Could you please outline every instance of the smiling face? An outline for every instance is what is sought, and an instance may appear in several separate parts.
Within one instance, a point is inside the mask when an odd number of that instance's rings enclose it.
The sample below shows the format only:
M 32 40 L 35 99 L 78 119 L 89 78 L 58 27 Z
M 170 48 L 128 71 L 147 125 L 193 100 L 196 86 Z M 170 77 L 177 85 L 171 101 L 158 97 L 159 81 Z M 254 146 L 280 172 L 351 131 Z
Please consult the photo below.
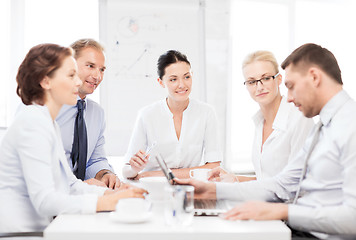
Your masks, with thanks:
M 273 102 L 276 98 L 280 96 L 279 88 L 280 82 L 281 84 L 282 78 L 279 74 L 275 79 L 271 78 L 270 80 L 266 81 L 262 84 L 261 82 L 257 82 L 257 85 L 253 84 L 254 85 L 246 85 L 248 91 L 253 100 L 254 100 L 261 105 L 267 105 Z M 267 77 L 275 76 L 277 73 L 274 67 L 271 62 L 265 61 L 253 61 L 245 66 L 243 69 L 244 80 L 247 81 L 258 80 Z
M 81 78 L 82 84 L 79 90 L 79 95 L 83 100 L 87 94 L 92 94 L 99 85 L 103 79 L 104 72 L 106 68 L 105 65 L 105 58 L 104 54 L 100 51 L 96 49 L 91 47 L 87 47 L 81 51 L 77 59 L 78 69 L 78 73 L 80 80 Z
M 161 80 L 159 77 L 158 81 L 163 88 L 167 88 L 168 94 L 168 98 L 174 101 L 179 102 L 183 102 L 188 100 L 191 92 L 192 84 L 192 79 L 191 68 L 189 64 L 185 62 L 177 62 L 172 64 L 171 64 L 165 68 L 165 73 Z
M 49 96 L 50 97 L 46 99 L 52 101 L 58 106 L 62 106 L 64 104 L 71 105 L 75 105 L 77 101 L 78 90 L 81 82 L 77 74 L 77 66 L 74 57 L 66 57 L 63 61 L 61 67 L 57 69 L 51 77 L 46 77 L 49 85 L 48 92 Z
M 313 85 L 312 77 L 309 70 L 301 70 L 298 68 L 292 66 L 292 64 L 285 68 L 286 77 L 285 78 L 285 85 L 288 90 L 288 102 L 293 102 L 298 109 L 307 117 L 310 118 L 315 116 L 319 114 L 321 109 L 319 106 L 319 101 L 317 97 L 316 91 L 318 91 Z

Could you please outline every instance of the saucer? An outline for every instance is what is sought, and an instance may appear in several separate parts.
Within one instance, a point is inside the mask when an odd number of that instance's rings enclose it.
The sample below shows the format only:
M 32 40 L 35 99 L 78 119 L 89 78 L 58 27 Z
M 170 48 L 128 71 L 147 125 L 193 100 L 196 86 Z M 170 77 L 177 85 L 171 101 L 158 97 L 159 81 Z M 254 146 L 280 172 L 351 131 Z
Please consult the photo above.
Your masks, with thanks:
M 140 216 L 136 216 L 121 214 L 117 212 L 111 212 L 110 215 L 111 220 L 123 223 L 142 223 L 147 221 L 151 218 L 152 214 L 152 212 L 148 212 Z

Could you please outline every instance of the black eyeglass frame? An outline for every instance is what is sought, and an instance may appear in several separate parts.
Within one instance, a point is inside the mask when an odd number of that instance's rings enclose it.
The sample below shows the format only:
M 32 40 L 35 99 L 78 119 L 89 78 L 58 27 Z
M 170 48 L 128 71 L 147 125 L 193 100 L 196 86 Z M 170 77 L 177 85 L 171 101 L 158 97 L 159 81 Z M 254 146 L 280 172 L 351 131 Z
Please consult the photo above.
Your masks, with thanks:
M 244 82 L 244 85 L 247 86 L 253 86 L 254 83 L 256 87 L 258 84 L 259 81 L 263 86 L 263 81 L 267 81 L 271 80 L 268 78 L 270 78 L 274 79 L 280 75 L 279 71 L 276 75 L 272 76 L 267 76 L 260 78 L 262 79 L 253 80 L 249 80 Z M 246 84 L 249 83 L 248 85 Z M 267 79 L 269 80 L 266 80 Z

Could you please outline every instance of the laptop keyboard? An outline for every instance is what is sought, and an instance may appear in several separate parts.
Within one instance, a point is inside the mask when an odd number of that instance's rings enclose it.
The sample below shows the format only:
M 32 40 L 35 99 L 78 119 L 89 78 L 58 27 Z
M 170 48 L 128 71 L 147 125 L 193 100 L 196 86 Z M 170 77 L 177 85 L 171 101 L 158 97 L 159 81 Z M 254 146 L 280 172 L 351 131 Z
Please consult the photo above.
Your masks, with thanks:
M 194 201 L 194 208 L 197 209 L 226 209 L 226 205 L 224 201 L 220 201 L 208 199 L 198 199 Z

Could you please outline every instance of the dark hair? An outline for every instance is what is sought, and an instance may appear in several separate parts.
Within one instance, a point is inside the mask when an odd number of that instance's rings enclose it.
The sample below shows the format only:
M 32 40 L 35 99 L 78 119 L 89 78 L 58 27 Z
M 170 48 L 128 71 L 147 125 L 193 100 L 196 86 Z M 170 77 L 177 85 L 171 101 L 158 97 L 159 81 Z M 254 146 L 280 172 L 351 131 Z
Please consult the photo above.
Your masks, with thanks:
M 104 47 L 98 42 L 93 39 L 87 38 L 83 39 L 80 39 L 71 44 L 71 47 L 74 51 L 74 58 L 77 59 L 78 59 L 82 50 L 91 47 L 89 48 L 93 48 L 101 52 L 104 52 Z
M 30 49 L 20 66 L 16 78 L 17 84 L 17 94 L 21 99 L 24 104 L 29 105 L 35 102 L 42 105 L 44 104 L 44 90 L 40 84 L 45 76 L 52 77 L 57 69 L 61 67 L 63 60 L 67 57 L 73 55 L 73 50 L 70 48 L 61 46 L 54 44 L 40 44 Z
M 157 73 L 160 79 L 161 78 L 165 75 L 165 69 L 170 65 L 177 62 L 186 62 L 190 67 L 190 63 L 185 55 L 178 51 L 174 50 L 170 50 L 160 56 L 158 60 L 157 67 Z
M 299 67 L 305 69 L 311 65 L 315 65 L 319 67 L 328 75 L 332 78 L 338 83 L 342 85 L 343 84 L 341 75 L 341 71 L 334 55 L 328 50 L 324 48 L 319 45 L 309 43 L 303 45 L 296 49 L 285 59 L 281 65 L 282 69 L 284 69 L 292 63 L 295 67 Z

